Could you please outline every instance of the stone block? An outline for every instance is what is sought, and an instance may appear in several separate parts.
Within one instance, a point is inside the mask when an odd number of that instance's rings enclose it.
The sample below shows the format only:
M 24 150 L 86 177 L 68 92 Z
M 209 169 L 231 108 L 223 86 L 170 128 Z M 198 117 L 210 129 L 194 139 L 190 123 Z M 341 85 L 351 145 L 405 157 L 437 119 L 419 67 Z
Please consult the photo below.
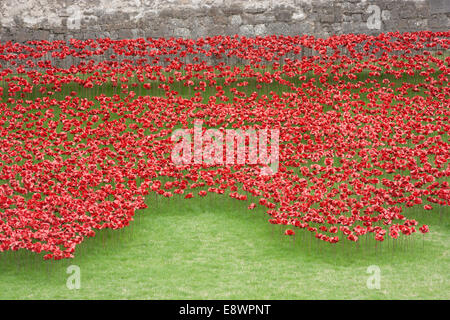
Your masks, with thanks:
M 446 0 L 429 0 L 430 12 L 432 14 L 446 13 L 450 13 L 450 1 Z
M 264 24 L 266 25 L 272 22 L 276 22 L 275 15 L 271 12 L 265 12 L 267 13 L 259 14 L 243 14 L 241 15 L 243 24 L 254 24 L 252 25 L 260 24 Z
M 259 24 L 254 26 L 254 31 L 255 35 L 259 36 L 263 36 L 267 34 L 267 30 L 265 25 L 263 24 Z
M 48 40 L 50 36 L 50 32 L 47 30 L 36 30 L 31 33 L 31 38 L 34 40 Z
M 398 8 L 399 16 L 402 18 L 409 19 L 414 18 L 418 16 L 417 14 L 415 5 L 412 3 L 406 2 L 408 3 L 399 3 Z
M 294 23 L 289 27 L 292 29 L 292 35 L 312 35 L 314 31 L 314 27 L 313 23 L 306 21 L 302 22 Z
M 325 14 L 320 16 L 320 22 L 325 23 L 331 23 L 335 22 L 335 18 L 334 14 Z
M 242 19 L 240 15 L 234 15 L 230 17 L 230 24 L 233 26 L 240 26 L 242 23 Z
M 292 20 L 292 16 L 295 10 L 293 7 L 277 6 L 272 10 L 274 14 L 275 18 L 276 21 L 283 22 L 289 22 Z
M 222 6 L 220 9 L 224 14 L 228 16 L 233 15 L 238 15 L 243 13 L 243 9 L 241 6 L 234 4 L 229 5 L 231 6 Z
M 240 34 L 247 37 L 251 37 L 255 35 L 254 25 L 243 25 L 241 27 L 240 25 L 239 32 Z
M 429 19 L 428 20 L 428 27 L 435 31 L 444 31 L 445 29 L 447 32 L 450 26 L 450 18 L 443 14 L 439 14 L 434 17 Z
M 186 38 L 190 38 L 191 34 L 191 31 L 189 29 L 185 28 L 176 28 L 174 31 L 174 36 L 177 37 Z
M 268 34 L 284 35 L 288 35 L 291 31 L 289 24 L 282 22 L 274 22 L 276 23 L 272 23 L 267 26 Z

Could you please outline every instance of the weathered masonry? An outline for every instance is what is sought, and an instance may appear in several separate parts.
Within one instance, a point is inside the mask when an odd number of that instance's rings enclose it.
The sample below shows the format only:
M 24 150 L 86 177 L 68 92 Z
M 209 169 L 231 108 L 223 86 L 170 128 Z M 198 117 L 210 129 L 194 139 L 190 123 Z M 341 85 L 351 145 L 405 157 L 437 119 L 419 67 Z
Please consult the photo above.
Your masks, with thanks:
M 0 0 L 0 40 L 23 42 L 27 40 L 67 40 L 71 38 L 85 39 L 89 38 L 108 37 L 114 39 L 148 37 L 176 37 L 193 38 L 216 35 L 227 35 L 262 36 L 271 34 L 329 36 L 333 34 L 354 33 L 376 33 L 392 31 L 416 31 L 421 30 L 446 31 L 450 29 L 450 0 L 337 0 L 331 1 L 313 0 L 127 0 Z

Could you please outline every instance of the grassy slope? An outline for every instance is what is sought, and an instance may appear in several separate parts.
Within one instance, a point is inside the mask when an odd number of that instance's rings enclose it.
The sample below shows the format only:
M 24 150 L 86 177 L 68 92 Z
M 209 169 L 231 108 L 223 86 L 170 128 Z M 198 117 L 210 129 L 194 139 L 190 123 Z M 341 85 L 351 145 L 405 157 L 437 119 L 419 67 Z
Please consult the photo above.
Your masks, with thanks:
M 417 235 L 407 243 L 397 243 L 396 248 L 392 250 L 392 243 L 383 243 L 383 249 L 375 252 L 373 245 L 362 242 L 359 249 L 347 243 L 332 247 L 327 244 L 319 244 L 307 237 L 298 234 L 294 245 L 291 237 L 282 236 L 278 227 L 272 232 L 261 209 L 250 211 L 245 208 L 248 204 L 217 196 L 216 198 L 177 200 L 159 199 L 157 205 L 154 199 L 148 201 L 151 206 L 143 212 L 139 212 L 136 221 L 130 228 L 116 232 L 106 231 L 86 241 L 75 259 L 50 264 L 25 253 L 2 255 L 0 290 L 0 298 L 7 299 L 207 299 L 448 299 L 450 295 L 448 277 L 449 224 L 447 218 L 439 222 L 439 216 L 419 211 L 410 213 L 430 225 L 433 233 L 427 234 L 424 248 L 421 234 Z M 72 264 L 77 265 L 81 268 L 81 289 L 69 290 L 66 286 L 66 267 Z M 366 283 L 369 276 L 366 269 L 371 265 L 378 265 L 381 271 L 381 290 L 368 289 Z M 22 262 L 19 268 L 17 262 L 19 258 Z

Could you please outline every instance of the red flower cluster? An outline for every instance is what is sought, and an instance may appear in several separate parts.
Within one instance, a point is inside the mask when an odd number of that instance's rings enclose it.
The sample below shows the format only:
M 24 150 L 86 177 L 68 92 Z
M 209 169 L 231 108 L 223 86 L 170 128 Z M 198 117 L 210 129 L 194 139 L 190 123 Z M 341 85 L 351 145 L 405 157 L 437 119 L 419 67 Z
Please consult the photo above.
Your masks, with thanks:
M 450 144 L 448 140 L 450 108 L 448 80 L 450 57 L 446 56 L 450 43 L 450 32 L 418 32 L 370 35 L 344 35 L 327 38 L 270 36 L 253 38 L 220 36 L 196 39 L 145 39 L 121 40 L 102 39 L 59 41 L 31 41 L 24 45 L 10 42 L 0 44 L 0 251 L 26 249 L 37 253 L 46 252 L 45 259 L 73 258 L 76 245 L 102 228 L 123 228 L 132 221 L 136 210 L 145 208 L 144 198 L 151 192 L 169 198 L 177 195 L 187 199 L 212 193 L 225 194 L 240 201 L 257 196 L 259 205 L 267 208 L 271 223 L 289 226 L 286 235 L 295 235 L 294 227 L 313 232 L 316 238 L 331 243 L 346 239 L 356 241 L 363 235 L 371 234 L 380 242 L 387 235 L 394 238 L 416 232 L 417 222 L 402 215 L 403 206 L 423 205 L 426 210 L 434 210 L 430 204 L 445 206 L 450 202 L 449 171 Z M 172 148 L 171 133 L 178 128 L 192 129 L 191 123 L 198 119 L 203 120 L 205 129 L 280 129 L 279 169 L 275 175 L 261 175 L 259 165 L 220 166 L 194 163 L 176 167 L 169 158 Z M 429 228 L 423 225 L 419 230 L 425 234 Z

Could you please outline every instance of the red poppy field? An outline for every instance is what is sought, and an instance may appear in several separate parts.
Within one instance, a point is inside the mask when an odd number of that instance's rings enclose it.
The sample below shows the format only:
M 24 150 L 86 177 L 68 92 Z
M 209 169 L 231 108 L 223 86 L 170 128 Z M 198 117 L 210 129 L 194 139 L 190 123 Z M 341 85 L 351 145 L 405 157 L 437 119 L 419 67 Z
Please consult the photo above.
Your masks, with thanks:
M 260 247 L 246 278 L 231 278 L 250 287 L 263 258 L 278 261 L 272 268 L 281 270 L 266 298 L 286 297 L 278 286 L 280 282 L 290 283 L 289 273 L 302 272 L 302 278 L 317 276 L 305 261 L 315 266 L 325 262 L 327 266 L 317 269 L 331 273 L 328 265 L 353 256 L 361 258 L 354 266 L 364 265 L 365 257 L 390 260 L 393 254 L 411 253 L 415 257 L 403 256 L 408 266 L 397 270 L 417 269 L 432 274 L 430 265 L 417 265 L 423 254 L 433 263 L 446 256 L 448 236 L 448 207 L 450 203 L 449 168 L 449 109 L 450 32 L 384 33 L 378 36 L 346 35 L 328 38 L 271 36 L 266 38 L 216 37 L 201 39 L 148 39 L 118 40 L 102 39 L 0 44 L 0 257 L 5 273 L 32 261 L 33 268 L 40 265 L 35 259 L 50 260 L 47 269 L 58 260 L 76 260 L 79 254 L 125 250 L 133 253 L 141 239 L 152 239 L 154 253 L 171 261 L 180 253 L 173 248 L 181 245 L 192 257 L 200 247 L 188 243 L 204 232 L 198 226 L 204 224 L 211 228 L 208 243 L 224 232 L 219 254 L 208 254 L 206 259 L 223 263 L 223 253 Z M 170 158 L 175 145 L 171 136 L 176 129 L 194 130 L 194 121 L 202 121 L 204 129 L 279 130 L 278 169 L 272 175 L 262 174 L 264 163 L 223 165 L 193 162 L 177 165 Z M 201 290 L 175 292 L 170 288 L 151 297 L 210 297 Z M 203 279 L 204 269 L 195 269 L 191 274 L 196 283 L 210 286 L 211 278 Z M 237 298 L 260 297 L 265 290 L 257 286 L 254 292 L 235 293 Z M 294 270 L 299 249 L 314 256 L 301 261 L 303 269 Z M 418 279 L 403 279 L 390 290 L 397 293 Z M 153 270 L 162 280 L 168 267 L 165 261 L 156 259 L 163 270 Z M 423 298 L 440 291 L 431 285 L 417 296 Z M 207 204 L 210 211 L 236 212 L 228 214 L 205 215 L 201 206 Z M 167 236 L 178 241 L 168 246 L 160 246 L 157 241 Z M 89 237 L 102 239 L 80 250 Z M 223 288 L 214 297 L 223 297 L 234 290 Z M 124 266 L 134 264 L 118 252 Z M 323 298 L 318 286 L 308 292 Z M 239 240 L 228 234 L 231 229 L 240 234 Z M 146 230 L 135 226 L 143 218 Z M 209 265 L 208 273 L 221 268 L 216 265 Z M 448 287 L 445 281 L 439 288 L 446 294 Z M 261 218 L 261 224 L 248 220 L 255 216 Z M 447 270 L 448 263 L 432 267 Z M 184 274 L 186 270 L 174 269 L 173 274 Z M 256 282 L 273 275 L 265 273 Z M 393 297 L 389 290 L 381 297 Z M 147 229 L 159 230 L 149 236 Z
M 447 276 L 449 181 L 449 109 L 450 32 L 385 33 L 377 36 L 351 34 L 321 39 L 310 36 L 218 37 L 199 39 L 101 39 L 0 44 L 0 265 L 2 269 L 1 292 L 14 292 L 20 297 L 49 298 L 68 297 L 60 261 L 82 266 L 84 280 L 79 297 L 100 297 L 155 298 L 270 298 L 441 298 L 449 292 Z M 195 137 L 197 122 L 201 122 L 203 136 L 212 129 L 221 134 L 229 130 L 276 130 L 280 144 L 265 151 L 272 156 L 276 153 L 277 167 L 273 174 L 264 174 L 267 164 L 261 157 L 256 163 L 240 162 L 228 163 L 226 149 L 215 149 L 213 155 L 221 163 L 208 163 L 205 153 L 214 141 L 203 140 L 199 150 L 194 140 L 194 159 L 181 164 L 173 162 L 174 133 L 183 128 Z M 382 291 L 367 291 L 365 270 L 369 264 L 381 265 L 383 273 Z M 258 141 L 259 148 L 274 137 Z M 248 148 L 244 161 L 253 157 Z M 240 148 L 236 139 L 233 150 Z
M 346 241 L 357 244 L 372 238 L 374 245 L 393 246 L 400 239 L 419 233 L 433 232 L 426 224 L 405 214 L 405 208 L 416 206 L 430 215 L 445 216 L 450 203 L 449 168 L 450 146 L 448 139 L 450 108 L 448 79 L 450 32 L 384 33 L 378 36 L 346 35 L 328 38 L 271 36 L 266 38 L 216 37 L 201 39 L 143 39 L 125 40 L 95 39 L 84 41 L 29 42 L 25 45 L 9 42 L 0 44 L 1 149 L 0 168 L 0 251 L 24 249 L 54 260 L 76 257 L 77 246 L 100 230 L 127 228 L 140 211 L 159 198 L 179 198 L 188 202 L 194 197 L 228 197 L 248 203 L 248 211 L 262 206 L 268 224 L 281 225 L 286 236 L 308 243 L 309 235 L 333 246 Z M 170 135 L 179 128 L 192 130 L 195 119 L 203 122 L 204 129 L 278 129 L 280 142 L 278 171 L 271 175 L 261 175 L 262 164 L 219 165 L 203 163 L 174 164 L 170 157 L 174 144 Z

